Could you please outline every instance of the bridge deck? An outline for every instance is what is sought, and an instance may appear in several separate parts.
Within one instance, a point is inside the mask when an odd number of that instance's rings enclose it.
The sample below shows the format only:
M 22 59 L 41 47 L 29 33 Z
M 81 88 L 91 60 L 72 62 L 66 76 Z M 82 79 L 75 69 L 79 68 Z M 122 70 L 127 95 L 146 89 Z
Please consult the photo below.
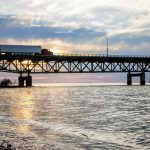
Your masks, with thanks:
M 0 71 L 19 73 L 21 72 L 24 73 L 30 72 L 31 73 L 84 73 L 111 72 L 142 72 L 142 71 L 146 72 L 150 72 L 150 56 L 131 56 L 113 55 L 109 55 L 108 57 L 105 55 L 75 55 L 71 54 L 63 55 L 53 55 L 49 56 L 41 55 L 22 54 L 14 55 L 4 54 L 6 55 L 0 55 Z M 23 62 L 26 61 L 26 63 Z
M 17 60 L 21 61 L 25 60 L 40 61 L 48 61 L 46 62 L 53 61 L 82 61 L 103 62 L 119 62 L 126 63 L 124 62 L 131 63 L 150 63 L 150 56 L 137 56 L 113 55 L 109 55 L 108 57 L 105 55 L 88 55 L 70 54 L 64 54 L 48 56 L 44 55 L 30 55 L 26 54 L 20 55 L 11 55 L 5 54 L 7 55 L 0 55 L 0 61 L 5 60 L 12 61 Z

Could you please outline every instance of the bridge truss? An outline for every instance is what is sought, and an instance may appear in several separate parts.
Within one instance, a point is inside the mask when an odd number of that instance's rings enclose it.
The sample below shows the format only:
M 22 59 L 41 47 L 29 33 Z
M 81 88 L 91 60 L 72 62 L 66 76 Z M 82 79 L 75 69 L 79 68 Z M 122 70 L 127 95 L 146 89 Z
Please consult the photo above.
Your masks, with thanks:
M 150 72 L 150 57 L 139 57 L 133 56 L 135 57 L 127 56 L 116 56 L 111 55 L 107 57 L 108 56 L 100 55 L 87 56 L 69 55 L 54 55 L 50 56 L 38 55 L 0 55 L 0 71 L 7 72 L 18 73 L 22 74 L 26 73 L 30 74 L 39 73 L 108 73 L 117 72 L 119 73 L 126 72 L 129 74 L 128 81 L 130 77 L 131 78 L 133 73 L 139 73 L 136 75 L 138 75 L 142 78 L 144 72 L 145 75 L 145 72 Z

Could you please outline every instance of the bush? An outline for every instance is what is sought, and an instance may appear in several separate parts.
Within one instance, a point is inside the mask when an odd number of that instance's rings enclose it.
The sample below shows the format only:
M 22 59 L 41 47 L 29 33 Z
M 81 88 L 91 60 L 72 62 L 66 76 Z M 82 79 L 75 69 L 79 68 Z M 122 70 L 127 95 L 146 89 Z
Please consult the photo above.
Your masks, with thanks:
M 4 79 L 0 82 L 0 86 L 8 86 L 12 84 L 11 80 L 6 78 Z

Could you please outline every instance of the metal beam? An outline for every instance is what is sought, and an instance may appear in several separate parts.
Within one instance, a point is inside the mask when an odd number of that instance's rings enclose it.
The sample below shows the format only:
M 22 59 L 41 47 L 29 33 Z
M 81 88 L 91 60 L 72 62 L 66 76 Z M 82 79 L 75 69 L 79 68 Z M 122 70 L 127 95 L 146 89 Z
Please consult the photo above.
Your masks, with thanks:
M 0 71 L 11 72 L 17 73 L 21 72 L 25 73 L 30 71 L 32 73 L 84 73 L 94 73 L 100 72 L 98 73 L 105 72 L 142 72 L 143 69 L 145 73 L 146 72 L 150 72 L 150 57 L 141 57 L 134 56 L 136 57 L 130 56 L 125 56 L 109 55 L 109 57 L 108 57 L 104 55 L 80 56 L 75 56 L 69 55 L 65 56 L 65 55 L 61 56 L 57 55 L 50 56 L 36 55 L 0 55 Z M 23 62 L 25 59 L 27 62 L 25 65 Z

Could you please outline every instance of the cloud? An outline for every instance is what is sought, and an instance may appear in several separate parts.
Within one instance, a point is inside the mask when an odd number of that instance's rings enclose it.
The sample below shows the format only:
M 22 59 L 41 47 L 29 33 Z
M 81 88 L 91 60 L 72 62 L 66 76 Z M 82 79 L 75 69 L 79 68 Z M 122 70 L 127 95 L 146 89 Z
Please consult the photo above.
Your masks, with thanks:
M 96 53 L 105 52 L 106 48 L 106 38 L 109 38 L 109 43 L 110 53 L 134 53 L 135 51 L 139 51 L 139 53 L 149 53 L 147 49 L 150 45 L 150 27 L 149 29 L 150 21 L 150 12 L 149 8 L 150 2 L 143 0 L 110 0 L 106 1 L 100 0 L 78 0 L 74 1 L 70 0 L 56 0 L 58 1 L 50 0 L 22 0 L 18 1 L 6 0 L 1 0 L 0 3 L 1 8 L 0 13 L 0 33 L 1 31 L 0 40 L 2 42 L 12 44 L 20 43 L 29 44 L 35 44 L 44 45 L 54 49 L 58 52 L 58 51 L 73 52 L 75 51 L 81 53 Z
M 95 31 L 97 30 L 84 28 L 73 29 L 61 27 L 57 27 L 41 26 L 27 26 L 22 23 L 16 22 L 16 17 L 14 20 L 14 17 L 10 16 L 11 17 L 7 16 L 5 17 L 0 17 L 0 24 L 1 32 L 1 36 L 0 38 L 8 38 L 25 39 L 32 38 L 37 39 L 41 38 L 43 39 L 52 38 L 56 38 L 72 40 L 75 42 L 75 41 L 80 42 L 80 41 L 83 42 L 100 36 L 104 36 L 105 34 L 106 33 Z

